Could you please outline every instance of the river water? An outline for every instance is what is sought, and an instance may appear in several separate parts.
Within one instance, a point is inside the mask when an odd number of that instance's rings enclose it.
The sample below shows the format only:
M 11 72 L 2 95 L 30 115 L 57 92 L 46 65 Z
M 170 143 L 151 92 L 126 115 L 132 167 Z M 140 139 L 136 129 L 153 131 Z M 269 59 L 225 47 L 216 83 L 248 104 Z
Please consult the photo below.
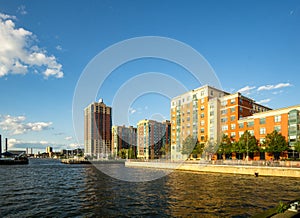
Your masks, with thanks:
M 146 182 L 125 182 L 110 177 L 96 169 L 93 165 L 66 165 L 54 160 L 30 160 L 30 164 L 22 166 L 0 166 L 0 217 L 249 217 L 271 207 L 276 206 L 280 200 L 287 201 L 300 197 L 300 179 L 279 177 L 258 177 L 243 175 L 217 174 L 181 172 L 174 172 L 157 180 Z M 119 164 L 115 167 L 124 167 Z

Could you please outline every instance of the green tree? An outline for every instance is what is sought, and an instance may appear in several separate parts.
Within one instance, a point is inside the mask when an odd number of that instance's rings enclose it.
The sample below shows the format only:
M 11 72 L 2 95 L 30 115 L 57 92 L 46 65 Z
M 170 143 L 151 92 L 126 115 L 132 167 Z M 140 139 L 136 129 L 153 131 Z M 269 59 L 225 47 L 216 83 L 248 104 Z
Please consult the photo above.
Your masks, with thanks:
M 124 149 L 124 148 L 120 150 L 119 149 L 118 156 L 121 157 L 122 159 L 126 159 L 128 153 L 128 149 Z
M 258 152 L 259 150 L 258 142 L 254 135 L 252 136 L 249 131 L 246 130 L 241 136 L 239 139 L 238 144 L 235 148 L 236 152 L 240 154 L 243 154 L 243 156 L 247 155 L 252 154 L 255 152 Z M 247 159 L 247 156 L 246 157 Z
M 188 155 L 192 154 L 193 151 L 196 146 L 197 142 L 197 139 L 190 135 L 186 137 L 182 144 L 182 146 L 181 153 L 185 155 L 186 155 L 190 156 Z
M 131 159 L 136 159 L 136 155 L 134 149 L 131 147 L 130 147 L 127 152 L 128 152 L 128 158 Z
M 217 152 L 218 148 L 217 144 L 216 143 L 212 141 L 206 140 L 205 147 L 204 145 L 204 150 L 203 150 L 206 160 L 211 160 L 214 154 Z
M 169 148 L 169 144 L 164 144 L 160 149 L 160 155 L 163 159 L 164 158 L 168 159 L 169 157 L 169 150 L 168 152 Z
M 223 156 L 223 160 L 224 159 L 226 158 L 226 154 L 228 154 L 232 153 L 232 144 L 231 140 L 228 136 L 228 135 L 223 134 L 221 141 L 218 148 L 217 153 Z
M 300 141 L 297 141 L 294 145 L 294 150 L 298 152 L 299 156 L 300 159 Z
M 198 157 L 201 156 L 202 152 L 203 154 L 204 148 L 204 144 L 199 142 L 200 141 L 197 141 L 195 146 L 192 152 L 192 154 Z
M 264 144 L 266 148 L 266 152 L 272 153 L 274 155 L 274 159 L 277 160 L 281 157 L 280 156 L 281 152 L 289 150 L 288 149 L 288 147 L 287 142 L 284 136 L 280 133 L 279 133 L 275 130 L 271 133 L 267 134 L 265 140 Z

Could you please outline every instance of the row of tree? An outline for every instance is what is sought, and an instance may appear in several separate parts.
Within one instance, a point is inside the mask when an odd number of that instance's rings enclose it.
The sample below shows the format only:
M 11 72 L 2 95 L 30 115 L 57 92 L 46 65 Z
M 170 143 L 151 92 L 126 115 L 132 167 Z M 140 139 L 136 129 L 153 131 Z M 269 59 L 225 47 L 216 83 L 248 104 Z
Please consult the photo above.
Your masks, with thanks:
M 249 131 L 245 131 L 241 136 L 238 141 L 235 141 L 226 135 L 223 135 L 221 141 L 219 145 L 214 145 L 211 143 L 200 143 L 195 137 L 189 136 L 183 141 L 181 153 L 187 155 L 200 156 L 203 152 L 216 153 L 225 158 L 226 155 L 231 155 L 232 153 L 236 153 L 238 159 L 245 158 L 252 156 L 257 152 L 267 152 L 274 155 L 274 159 L 277 160 L 280 158 L 280 154 L 285 151 L 289 150 L 288 144 L 285 138 L 280 132 L 274 131 L 266 135 L 264 142 L 260 143 L 260 147 L 258 141 L 253 134 L 252 136 Z M 300 152 L 300 142 L 297 142 L 294 148 L 297 152 Z

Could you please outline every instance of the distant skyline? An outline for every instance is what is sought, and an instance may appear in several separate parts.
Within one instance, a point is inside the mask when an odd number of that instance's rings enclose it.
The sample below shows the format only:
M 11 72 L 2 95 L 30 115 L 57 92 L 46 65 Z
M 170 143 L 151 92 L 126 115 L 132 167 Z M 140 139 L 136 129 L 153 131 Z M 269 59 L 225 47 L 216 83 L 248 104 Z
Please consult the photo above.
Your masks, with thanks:
M 148 36 L 159 36 L 173 38 L 189 45 L 202 54 L 214 70 L 224 90 L 231 93 L 240 92 L 260 103 L 274 109 L 299 104 L 300 80 L 300 1 L 239 1 L 235 0 L 221 1 L 161 1 L 157 0 L 147 1 L 95 1 L 42 1 L 0 0 L 0 135 L 9 138 L 9 148 L 16 149 L 32 147 L 36 150 L 44 151 L 47 146 L 52 146 L 56 152 L 61 149 L 83 147 L 83 141 L 77 142 L 72 121 L 72 103 L 74 91 L 81 74 L 87 65 L 95 56 L 106 48 L 121 41 L 135 37 Z M 143 73 L 152 72 L 162 73 L 173 77 L 184 84 L 189 89 L 194 89 L 202 85 L 186 72 L 182 67 L 164 60 L 147 58 L 125 63 L 111 73 L 95 97 L 95 102 L 101 97 L 106 105 L 111 106 L 116 92 L 128 80 Z M 128 115 L 129 124 L 135 126 L 140 119 L 170 119 L 170 99 L 154 93 L 141 96 L 132 103 Z M 114 124 L 123 125 L 116 120 Z

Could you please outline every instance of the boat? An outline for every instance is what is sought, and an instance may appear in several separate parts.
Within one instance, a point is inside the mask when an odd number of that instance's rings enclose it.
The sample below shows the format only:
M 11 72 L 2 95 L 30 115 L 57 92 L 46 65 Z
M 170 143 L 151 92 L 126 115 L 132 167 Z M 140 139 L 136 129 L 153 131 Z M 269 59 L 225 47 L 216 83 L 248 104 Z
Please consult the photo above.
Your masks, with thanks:
M 22 153 L 16 152 L 11 152 L 7 151 L 5 152 L 0 154 L 0 165 L 9 165 L 24 164 L 28 164 L 29 162 L 28 158 L 26 157 L 25 152 L 20 152 Z
M 0 133 L 0 165 L 7 165 L 24 164 L 28 164 L 29 162 L 29 161 L 25 152 L 23 151 L 19 151 L 11 150 L 13 151 L 8 151 L 8 140 L 9 139 L 5 138 L 5 152 L 2 153 L 2 137 Z

